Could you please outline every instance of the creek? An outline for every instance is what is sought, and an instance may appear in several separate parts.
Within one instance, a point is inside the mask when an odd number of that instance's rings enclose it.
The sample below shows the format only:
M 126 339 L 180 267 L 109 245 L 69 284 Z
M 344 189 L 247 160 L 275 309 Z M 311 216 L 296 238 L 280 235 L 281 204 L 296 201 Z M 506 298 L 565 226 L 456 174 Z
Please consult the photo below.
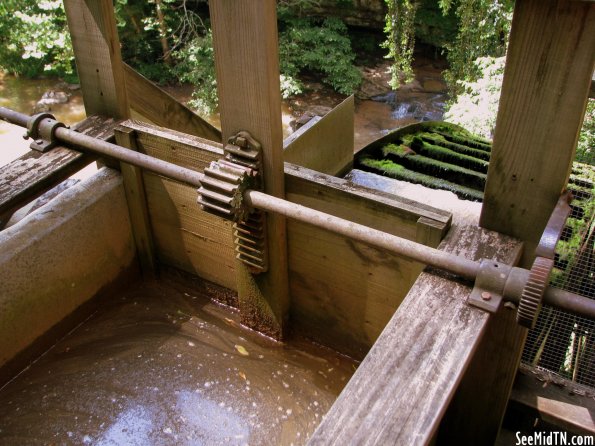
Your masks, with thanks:
M 418 55 L 414 65 L 415 79 L 395 92 L 388 87 L 388 62 L 381 62 L 370 68 L 364 68 L 364 81 L 356 96 L 354 124 L 355 153 L 392 129 L 423 120 L 441 120 L 447 96 L 442 74 L 445 67 L 444 61 Z M 70 96 L 67 103 L 50 105 L 50 111 L 59 120 L 68 125 L 76 123 L 85 117 L 83 101 L 80 89 L 75 89 L 55 79 L 28 79 L 0 74 L 0 106 L 7 107 L 26 114 L 32 114 L 37 103 L 47 91 L 64 91 Z M 335 93 L 314 79 L 306 82 L 306 91 L 302 94 L 284 101 L 282 105 L 282 117 L 284 138 L 293 132 L 291 123 L 305 113 L 321 114 L 340 103 L 346 97 Z M 0 121 L 0 167 L 27 152 L 29 144 L 22 139 L 23 129 L 11 125 Z M 185 102 L 191 98 L 192 86 L 180 85 L 166 88 L 167 91 L 179 100 Z M 216 126 L 220 127 L 219 116 L 215 114 L 207 119 Z

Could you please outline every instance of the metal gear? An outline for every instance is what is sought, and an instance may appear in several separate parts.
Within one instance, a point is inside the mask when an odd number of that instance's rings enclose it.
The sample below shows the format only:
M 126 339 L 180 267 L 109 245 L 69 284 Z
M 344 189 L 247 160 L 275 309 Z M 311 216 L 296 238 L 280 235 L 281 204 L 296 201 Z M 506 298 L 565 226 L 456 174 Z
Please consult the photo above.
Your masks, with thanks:
M 262 189 L 262 181 L 259 174 L 261 163 L 261 146 L 248 132 L 243 131 L 229 138 L 228 143 L 225 148 L 225 159 L 220 159 L 204 169 L 204 177 L 198 191 L 199 195 L 198 200 L 203 210 L 234 221 L 234 239 L 236 258 L 244 263 L 253 274 L 265 272 L 268 268 L 268 258 L 266 250 L 266 216 L 262 211 L 251 209 L 243 202 L 243 194 L 248 189 Z
M 221 159 L 221 160 L 211 162 L 210 166 L 204 169 L 204 176 L 201 182 L 201 186 L 198 190 L 198 202 L 203 210 L 223 217 L 235 221 L 240 221 L 248 217 L 249 209 L 243 204 L 243 195 L 244 191 L 251 187 L 257 173 L 253 169 Z
M 549 276 L 554 266 L 554 260 L 546 257 L 536 257 L 530 271 L 528 280 L 524 287 L 519 304 L 517 314 L 517 323 L 530 329 L 534 327 L 539 313 L 541 309 L 542 300 L 545 290 L 548 285 Z

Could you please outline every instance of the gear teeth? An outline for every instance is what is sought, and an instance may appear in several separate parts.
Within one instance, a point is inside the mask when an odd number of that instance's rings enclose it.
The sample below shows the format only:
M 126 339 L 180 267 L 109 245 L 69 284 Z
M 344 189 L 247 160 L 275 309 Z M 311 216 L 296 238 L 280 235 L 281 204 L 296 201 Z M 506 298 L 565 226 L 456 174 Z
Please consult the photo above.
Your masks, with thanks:
M 236 258 L 245 264 L 254 275 L 268 270 L 268 261 L 266 241 L 266 215 L 261 211 L 256 210 L 252 211 L 243 202 L 243 194 L 248 189 L 262 189 L 262 183 L 259 174 L 259 170 L 261 166 L 261 146 L 249 133 L 244 131 L 230 138 L 224 150 L 225 158 L 211 163 L 209 167 L 205 168 L 201 186 L 198 190 L 199 195 L 198 202 L 203 210 L 233 221 L 234 239 Z
M 266 252 L 266 217 L 264 213 L 260 211 L 256 211 L 251 213 L 245 221 L 238 222 L 234 223 L 234 230 L 236 258 L 240 260 L 250 268 L 252 273 L 260 273 L 265 272 L 268 268 Z
M 517 322 L 521 325 L 531 329 L 535 326 L 538 314 L 541 309 L 542 299 L 548 284 L 549 276 L 553 268 L 554 262 L 552 259 L 541 257 L 536 257 L 529 274 L 529 277 L 522 293 L 518 308 L 517 317 Z
M 198 190 L 199 195 L 198 202 L 203 210 L 236 221 L 242 219 L 245 211 L 243 205 L 243 193 L 250 185 L 254 172 L 249 168 L 231 163 L 225 160 L 220 160 L 215 162 L 211 162 L 210 166 L 204 169 L 204 175 L 201 186 Z

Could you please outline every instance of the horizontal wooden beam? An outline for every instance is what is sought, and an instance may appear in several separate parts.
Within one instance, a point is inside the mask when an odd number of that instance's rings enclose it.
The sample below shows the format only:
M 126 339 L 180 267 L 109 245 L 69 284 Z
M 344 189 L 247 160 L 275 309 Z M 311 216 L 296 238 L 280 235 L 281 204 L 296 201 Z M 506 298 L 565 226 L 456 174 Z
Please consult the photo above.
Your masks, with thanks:
M 465 304 L 472 288 L 438 272 L 424 272 L 420 276 L 356 372 L 310 440 L 310 445 L 375 444 L 429 444 L 436 435 L 444 414 L 480 343 L 490 319 L 487 313 Z M 520 243 L 510 238 L 472 226 L 457 226 L 451 230 L 441 245 L 441 249 L 473 259 L 491 258 L 510 264 L 518 258 Z M 468 444 L 491 444 L 495 439 L 483 439 Z M 466 427 L 471 431 L 475 425 L 471 424 Z
M 595 400 L 592 395 L 588 396 L 579 394 L 581 389 L 572 389 L 573 383 L 564 383 L 562 379 L 558 382 L 551 379 L 544 373 L 538 371 L 534 374 L 528 370 L 521 370 L 517 375 L 511 396 L 511 411 L 528 413 L 532 422 L 536 417 L 547 423 L 566 431 L 581 435 L 595 435 Z
M 21 207 L 44 193 L 95 160 L 96 157 L 60 146 L 48 152 L 44 153 L 32 150 L 14 161 L 0 168 L 0 227 L 7 222 L 11 214 Z M 73 127 L 80 132 L 98 138 L 107 140 L 112 138 L 117 122 L 112 119 L 95 116 L 86 119 Z
M 157 125 L 204 138 L 217 142 L 221 142 L 221 131 L 200 117 L 189 108 L 178 101 L 172 96 L 129 66 L 124 63 L 124 67 L 126 86 L 130 108 Z

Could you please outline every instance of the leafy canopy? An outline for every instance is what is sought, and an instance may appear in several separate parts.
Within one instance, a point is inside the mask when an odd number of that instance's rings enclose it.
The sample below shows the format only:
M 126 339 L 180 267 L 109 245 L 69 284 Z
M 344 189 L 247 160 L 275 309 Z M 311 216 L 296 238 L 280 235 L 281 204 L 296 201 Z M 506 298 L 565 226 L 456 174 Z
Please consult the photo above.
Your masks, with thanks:
M 446 53 L 450 68 L 444 75 L 452 92 L 456 94 L 462 90 L 457 81 L 475 81 L 481 73 L 473 62 L 478 58 L 488 56 L 497 57 L 504 56 L 511 22 L 514 0 L 385 0 L 388 7 L 385 30 L 387 37 L 385 44 L 389 51 L 388 57 L 394 59 L 392 86 L 397 89 L 401 82 L 408 82 L 412 76 L 411 66 L 416 35 L 420 35 L 433 44 L 440 44 Z M 426 13 L 435 9 L 437 3 L 442 13 L 445 23 L 439 24 L 434 14 Z M 456 19 L 456 30 L 452 35 L 446 32 L 453 15 Z M 424 20 L 417 20 L 417 14 L 424 13 Z M 428 25 L 426 18 L 431 18 L 435 23 Z M 443 33 L 434 31 L 443 28 Z M 432 39 L 437 33 L 440 37 Z
M 26 0 L 1 0 L 0 5 L 0 69 L 5 72 L 32 77 L 39 74 L 54 75 L 69 78 L 76 77 L 74 69 L 74 57 L 62 2 L 58 0 L 53 1 L 49 0 L 40 1 Z

